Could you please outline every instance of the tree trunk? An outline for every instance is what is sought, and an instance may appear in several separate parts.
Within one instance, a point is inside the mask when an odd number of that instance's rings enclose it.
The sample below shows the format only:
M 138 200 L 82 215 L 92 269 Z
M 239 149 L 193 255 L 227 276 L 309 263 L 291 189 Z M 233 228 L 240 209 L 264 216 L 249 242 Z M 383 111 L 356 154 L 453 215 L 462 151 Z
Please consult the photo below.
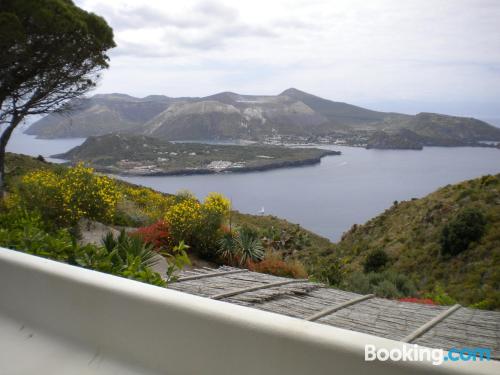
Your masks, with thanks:
M 10 123 L 1 135 L 0 138 L 0 198 L 4 198 L 5 186 L 5 159 L 6 147 L 9 140 L 13 132 L 17 125 L 21 122 L 22 118 L 18 114 L 14 114 L 12 118 Z
M 4 185 L 5 165 L 5 148 L 1 149 L 0 150 L 0 198 L 1 200 L 4 196 Z

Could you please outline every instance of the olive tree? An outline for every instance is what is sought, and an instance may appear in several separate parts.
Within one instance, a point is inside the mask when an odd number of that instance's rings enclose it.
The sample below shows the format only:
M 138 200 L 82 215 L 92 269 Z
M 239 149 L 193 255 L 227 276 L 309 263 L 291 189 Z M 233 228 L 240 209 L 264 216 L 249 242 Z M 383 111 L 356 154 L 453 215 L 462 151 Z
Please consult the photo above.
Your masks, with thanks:
M 79 8 L 70 0 L 0 0 L 0 166 L 0 194 L 3 194 L 5 171 L 5 149 L 14 129 L 29 115 L 39 115 L 63 110 L 71 100 L 85 93 L 95 86 L 100 71 L 108 67 L 107 51 L 115 46 L 112 30 L 103 18 Z

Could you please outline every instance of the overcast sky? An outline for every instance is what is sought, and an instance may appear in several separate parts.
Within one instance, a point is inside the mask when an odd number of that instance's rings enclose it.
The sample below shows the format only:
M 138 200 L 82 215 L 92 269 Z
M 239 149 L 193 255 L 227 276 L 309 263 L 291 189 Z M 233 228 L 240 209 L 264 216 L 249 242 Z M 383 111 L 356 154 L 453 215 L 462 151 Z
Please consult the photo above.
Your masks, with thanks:
M 104 74 L 97 91 L 102 93 L 121 92 L 137 96 L 160 94 L 171 96 L 203 96 L 223 91 L 253 94 L 276 94 L 291 86 L 323 97 L 378 109 L 407 112 L 432 111 L 454 114 L 487 117 L 500 117 L 500 0 L 305 0 L 147 0 L 75 0 L 79 6 L 103 16 L 114 29 L 117 46 L 111 53 L 111 67 Z

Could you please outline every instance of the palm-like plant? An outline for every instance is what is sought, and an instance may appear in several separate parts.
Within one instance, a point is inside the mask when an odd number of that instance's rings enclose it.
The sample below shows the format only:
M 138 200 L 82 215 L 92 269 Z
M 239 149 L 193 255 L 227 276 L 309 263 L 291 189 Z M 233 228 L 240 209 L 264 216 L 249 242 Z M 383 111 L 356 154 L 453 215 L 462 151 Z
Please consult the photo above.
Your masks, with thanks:
M 263 259 L 264 255 L 264 250 L 260 238 L 256 234 L 251 231 L 245 230 L 240 230 L 235 240 L 237 250 L 240 257 L 240 264 L 245 264 L 249 260 L 255 261 L 259 261 Z
M 218 249 L 218 254 L 223 258 L 230 262 L 234 260 L 238 252 L 235 236 L 234 232 L 227 232 L 223 234 L 222 238 L 219 239 L 218 244 L 219 248 Z
M 127 235 L 123 229 L 116 239 L 110 231 L 103 237 L 102 241 L 104 248 L 105 248 L 114 264 L 118 264 L 122 266 L 128 265 L 132 259 L 137 260 L 140 266 L 150 268 L 157 264 L 159 259 L 155 258 L 156 254 L 153 250 L 153 246 L 149 244 L 145 244 L 140 238 Z
M 235 262 L 239 260 L 240 265 L 246 264 L 248 260 L 255 261 L 259 261 L 263 259 L 264 255 L 264 249 L 260 238 L 257 232 L 247 227 L 241 227 L 235 232 L 230 232 L 224 233 L 222 237 L 218 242 L 219 247 L 218 252 L 219 255 L 230 263 Z
M 113 251 L 116 247 L 118 243 L 114 236 L 112 232 L 108 232 L 101 240 L 102 244 L 107 251 L 109 253 Z
M 141 266 L 150 268 L 154 266 L 158 263 L 159 259 L 156 257 L 156 253 L 153 249 L 153 245 L 144 243 L 140 238 L 127 236 L 127 240 L 120 244 L 121 249 L 120 249 L 122 253 L 135 258 L 139 259 Z

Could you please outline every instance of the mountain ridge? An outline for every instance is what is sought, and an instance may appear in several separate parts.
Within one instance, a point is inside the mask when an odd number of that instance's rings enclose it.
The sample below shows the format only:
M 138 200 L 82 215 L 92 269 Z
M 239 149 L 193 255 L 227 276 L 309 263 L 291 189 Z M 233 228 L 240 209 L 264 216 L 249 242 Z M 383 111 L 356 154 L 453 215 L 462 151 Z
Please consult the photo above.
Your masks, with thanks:
M 367 146 L 373 134 L 382 132 L 387 135 L 386 140 L 401 139 L 397 135 L 403 128 L 416 134 L 423 146 L 456 146 L 479 145 L 481 141 L 500 142 L 500 129 L 476 119 L 422 112 L 416 115 L 377 111 L 342 102 L 332 101 L 291 87 L 277 95 L 245 95 L 227 91 L 203 97 L 183 97 L 177 98 L 161 95 L 150 95 L 143 98 L 136 98 L 123 93 L 101 94 L 78 101 L 71 112 L 64 115 L 51 114 L 35 123 L 25 132 L 43 138 L 56 138 L 97 136 L 115 132 L 128 132 L 134 134 L 144 134 L 169 140 L 208 140 L 241 139 L 272 143 L 338 143 Z M 400 148 L 400 144 L 386 143 L 383 148 Z

